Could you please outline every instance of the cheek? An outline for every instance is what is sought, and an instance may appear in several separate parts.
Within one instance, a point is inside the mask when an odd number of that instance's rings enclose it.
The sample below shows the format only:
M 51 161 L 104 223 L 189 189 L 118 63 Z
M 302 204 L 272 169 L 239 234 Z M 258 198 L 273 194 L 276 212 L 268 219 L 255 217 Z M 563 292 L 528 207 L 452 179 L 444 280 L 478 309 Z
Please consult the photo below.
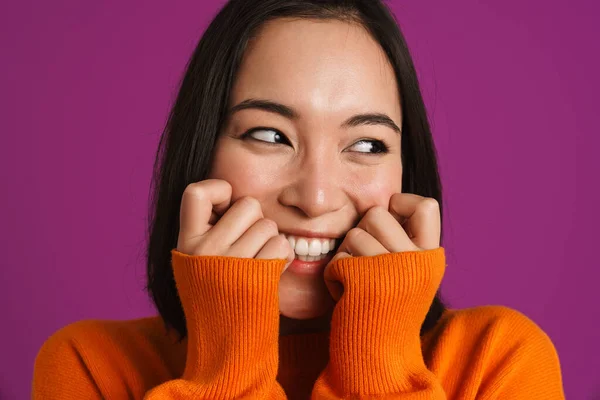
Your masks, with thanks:
M 358 211 L 361 215 L 374 206 L 380 206 L 387 209 L 389 205 L 389 200 L 393 194 L 401 192 L 402 188 L 402 169 L 399 164 L 398 166 L 383 166 L 367 173 L 359 174 L 353 177 L 352 191 Z
M 232 202 L 244 196 L 251 196 L 258 199 L 265 199 L 268 195 L 276 187 L 276 183 L 280 181 L 277 175 L 277 171 L 270 168 L 268 163 L 266 163 L 258 157 L 243 151 L 236 151 L 235 146 L 231 146 L 227 144 L 223 144 L 216 147 L 213 165 L 208 177 L 214 179 L 221 179 L 230 183 L 232 187 Z

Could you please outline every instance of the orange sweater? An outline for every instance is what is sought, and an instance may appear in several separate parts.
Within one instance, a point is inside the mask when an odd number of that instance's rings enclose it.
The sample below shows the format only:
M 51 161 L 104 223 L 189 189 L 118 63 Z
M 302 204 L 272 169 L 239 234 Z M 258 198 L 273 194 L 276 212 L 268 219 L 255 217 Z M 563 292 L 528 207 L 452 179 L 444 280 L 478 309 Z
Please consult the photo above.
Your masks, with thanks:
M 433 330 L 420 338 L 419 330 L 444 273 L 445 265 L 444 248 L 432 250 L 340 259 L 331 269 L 346 288 L 333 313 L 330 332 L 279 336 L 278 283 L 285 261 L 247 259 L 228 257 L 191 256 L 172 250 L 172 263 L 176 282 L 186 317 L 189 337 L 178 343 L 174 331 L 166 332 L 159 317 L 125 321 L 81 321 L 61 329 L 45 342 L 35 361 L 32 399 L 267 399 L 340 399 L 344 398 L 423 399 L 564 399 L 561 372 L 556 351 L 549 337 L 535 324 L 519 312 L 500 306 L 490 306 L 461 310 L 448 310 Z

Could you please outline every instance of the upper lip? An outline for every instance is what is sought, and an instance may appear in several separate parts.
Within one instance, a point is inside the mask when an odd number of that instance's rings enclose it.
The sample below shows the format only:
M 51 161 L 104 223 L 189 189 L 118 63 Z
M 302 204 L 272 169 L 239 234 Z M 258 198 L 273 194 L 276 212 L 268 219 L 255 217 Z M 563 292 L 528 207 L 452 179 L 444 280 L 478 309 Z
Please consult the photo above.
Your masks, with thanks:
M 339 233 L 323 232 L 314 231 L 299 229 L 293 229 L 289 230 L 279 230 L 286 235 L 297 236 L 309 238 L 334 239 L 339 239 L 344 235 Z

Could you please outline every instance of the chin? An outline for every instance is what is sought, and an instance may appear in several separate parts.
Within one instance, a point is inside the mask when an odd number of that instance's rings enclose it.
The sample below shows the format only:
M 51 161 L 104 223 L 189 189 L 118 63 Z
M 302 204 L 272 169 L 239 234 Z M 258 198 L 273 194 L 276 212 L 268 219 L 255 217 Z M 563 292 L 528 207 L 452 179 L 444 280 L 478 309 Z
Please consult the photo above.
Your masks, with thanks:
M 280 302 L 280 314 L 290 319 L 305 320 L 317 318 L 323 316 L 331 310 L 331 306 L 325 306 L 312 308 L 302 307 L 287 306 Z
M 280 314 L 288 318 L 302 320 L 311 319 L 323 316 L 327 313 L 334 307 L 335 303 L 324 283 L 321 285 L 311 285 L 312 287 L 308 288 L 288 287 L 284 284 L 280 284 L 279 291 L 279 306 Z

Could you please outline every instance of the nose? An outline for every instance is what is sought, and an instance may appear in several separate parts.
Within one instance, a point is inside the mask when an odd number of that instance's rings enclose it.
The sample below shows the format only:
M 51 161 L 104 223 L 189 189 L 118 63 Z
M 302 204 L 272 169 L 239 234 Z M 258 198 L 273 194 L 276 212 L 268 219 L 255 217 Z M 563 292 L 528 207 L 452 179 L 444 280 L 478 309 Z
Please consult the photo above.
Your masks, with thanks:
M 304 161 L 288 172 L 287 182 L 291 182 L 280 192 L 279 203 L 289 207 L 295 207 L 308 217 L 315 218 L 341 209 L 347 201 L 341 178 L 342 166 L 333 159 L 322 154 L 321 156 L 306 157 Z

